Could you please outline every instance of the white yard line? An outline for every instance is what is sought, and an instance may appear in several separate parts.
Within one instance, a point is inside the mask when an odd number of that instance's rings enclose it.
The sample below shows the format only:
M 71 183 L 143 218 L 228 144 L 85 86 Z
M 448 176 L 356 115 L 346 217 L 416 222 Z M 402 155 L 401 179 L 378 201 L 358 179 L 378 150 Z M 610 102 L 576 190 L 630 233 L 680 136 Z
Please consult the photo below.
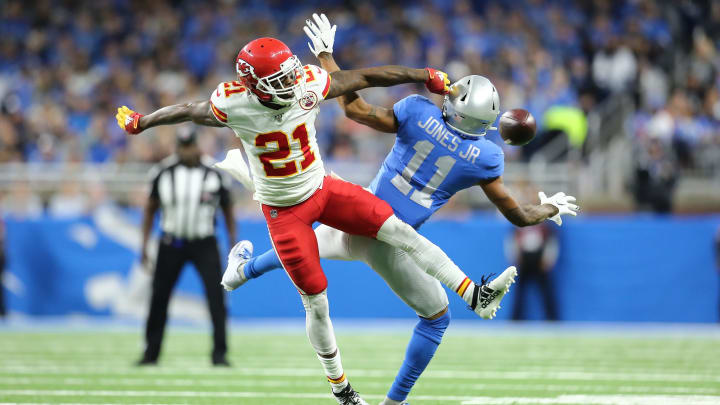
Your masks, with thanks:
M 666 374 L 669 366 L 653 364 L 643 366 L 637 365 L 628 366 L 627 364 L 601 365 L 594 363 L 590 366 L 586 364 L 565 364 L 529 365 L 525 363 L 506 363 L 493 365 L 494 372 L 514 372 L 519 369 L 523 372 L 538 372 L 542 373 L 557 372 L 600 373 L 615 374 L 619 373 L 628 374 Z M 99 362 L 95 359 L 70 359 L 58 361 L 31 361 L 9 360 L 4 358 L 0 364 L 0 372 L 4 369 L 14 369 L 21 370 L 30 368 L 77 367 L 86 368 L 90 370 L 100 367 L 116 369 L 126 369 L 133 365 L 130 361 L 112 362 L 103 361 Z M 672 370 L 676 372 L 679 370 L 696 375 L 720 375 L 720 366 L 700 365 L 691 363 L 681 364 L 674 361 Z M 187 370 L 203 368 L 206 364 L 210 368 L 209 358 L 205 356 L 194 361 L 178 361 L 174 359 L 160 362 L 160 368 Z M 460 374 L 473 372 L 478 369 L 470 364 L 458 364 L 439 361 L 434 367 L 445 369 L 451 369 Z M 260 368 L 268 363 L 267 358 L 262 361 L 247 361 L 241 358 L 235 359 L 231 358 L 230 360 L 247 368 Z M 287 368 L 295 367 L 304 368 L 313 363 L 313 358 L 307 358 L 297 362 L 283 361 L 283 365 Z M 378 367 L 384 364 L 375 361 L 352 361 L 356 368 Z M 389 363 L 388 368 L 393 369 L 396 363 Z
M 629 405 L 720 405 L 720 396 L 678 396 L 656 395 L 563 395 L 555 397 L 483 397 L 461 396 L 438 396 L 418 395 L 411 398 L 415 401 L 459 401 L 464 405 L 503 405 L 508 404 L 527 405 L 533 404 Z M 104 390 L 0 390 L 3 395 L 28 396 L 52 396 L 56 397 L 69 396 L 102 397 L 107 396 L 116 397 L 176 397 L 191 398 L 195 397 L 236 398 L 268 398 L 309 399 L 332 399 L 331 394 L 277 392 L 273 393 L 253 392 L 208 392 L 186 391 L 126 391 Z M 364 395 L 369 399 L 382 399 L 384 395 Z
M 497 362 L 501 368 L 515 370 L 514 364 L 526 370 L 591 371 L 647 372 L 652 369 L 667 370 L 689 369 L 695 372 L 704 372 L 710 374 L 720 374 L 720 365 L 708 360 L 714 356 L 707 350 L 700 354 L 676 353 L 661 355 L 652 358 L 636 359 L 629 357 L 613 360 L 578 357 L 566 359 L 548 355 L 545 359 L 522 357 L 504 357 L 496 360 L 484 358 L 486 364 Z M 32 355 L 14 353 L 0 356 L 3 360 L 0 366 L 61 366 L 70 363 L 74 365 L 98 365 L 97 359 L 102 358 L 102 366 L 123 368 L 129 364 L 127 354 L 122 356 L 93 353 L 78 355 L 68 353 L 62 356 L 42 354 Z M 203 353 L 196 355 L 168 355 L 163 364 L 178 367 L 196 367 L 208 361 L 208 356 Z M 266 364 L 267 356 L 244 356 L 240 354 L 232 357 L 236 362 L 250 366 Z M 285 364 L 303 366 L 313 357 L 304 356 L 299 357 L 283 356 Z M 468 363 L 460 360 L 444 359 L 440 361 L 448 368 L 458 369 L 468 367 Z M 359 358 L 355 363 L 371 365 L 371 360 Z
M 667 370 L 669 364 L 673 365 L 672 369 L 688 368 L 694 371 L 705 371 L 709 373 L 715 373 L 720 372 L 720 364 L 714 364 L 707 357 L 707 352 L 704 357 L 679 361 L 658 362 L 654 361 L 640 362 L 628 362 L 619 360 L 612 362 L 597 362 L 589 360 L 585 360 L 574 362 L 545 362 L 513 360 L 506 360 L 492 366 L 510 370 L 514 370 L 521 366 L 523 370 L 595 371 L 646 372 L 653 369 Z M 3 361 L 0 365 L 5 367 L 26 366 L 36 367 L 73 365 L 78 366 L 94 366 L 101 365 L 105 367 L 122 368 L 131 365 L 131 361 L 127 356 L 111 360 L 102 356 L 69 356 L 65 358 L 39 358 L 7 357 L 0 354 Z M 204 355 L 190 359 L 180 359 L 171 356 L 160 363 L 164 366 L 196 368 L 200 365 L 209 364 L 209 356 Z M 474 368 L 470 362 L 450 361 L 441 358 L 437 366 L 461 370 Z M 243 365 L 267 364 L 268 357 L 250 359 L 240 356 L 234 356 L 229 359 Z M 302 366 L 313 360 L 313 356 L 294 359 L 287 359 L 283 357 L 283 363 L 289 366 Z M 357 358 L 352 360 L 356 364 L 378 364 L 377 360 Z M 383 360 L 383 362 L 395 363 L 390 361 Z M 103 358 L 99 363 L 98 358 Z
M 86 342 L 89 344 L 83 347 L 63 345 L 48 346 L 42 343 L 42 351 L 28 349 L 28 342 L 22 345 L 4 344 L 0 349 L 0 353 L 5 355 L 42 356 L 47 353 L 73 356 L 82 354 L 93 355 L 103 355 L 113 357 L 122 357 L 122 352 L 129 351 L 135 351 L 140 343 L 131 345 L 119 344 L 111 349 L 105 349 L 93 345 L 94 342 Z M 562 360 L 592 359 L 601 361 L 607 358 L 608 352 L 614 350 L 618 345 L 605 348 L 590 348 L 578 345 L 552 349 L 545 351 L 539 351 L 535 350 L 527 351 L 506 352 L 501 350 L 499 354 L 488 353 L 486 357 L 491 359 L 496 358 L 513 358 L 535 360 L 555 359 Z M 638 360 L 656 360 L 671 356 L 681 360 L 687 356 L 697 356 L 702 357 L 707 351 L 710 344 L 691 349 L 686 346 L 674 346 L 657 350 L 647 349 L 636 349 L 623 345 L 623 359 Z M 204 352 L 198 352 L 195 345 L 189 355 L 179 350 L 177 356 L 186 357 L 205 356 Z M 355 344 L 354 347 L 362 348 L 361 344 Z M 719 339 L 712 344 L 720 342 Z M 450 346 L 454 343 L 446 343 Z M 287 355 L 291 356 L 290 350 Z M 396 348 L 393 346 L 388 349 Z
M 630 370 L 640 368 L 668 368 L 671 364 L 675 369 L 679 366 L 720 370 L 720 364 L 715 363 L 711 359 L 720 355 L 720 351 L 713 353 L 710 349 L 701 355 L 676 358 L 633 360 L 625 358 L 621 358 L 610 360 L 599 360 L 584 358 L 569 360 L 550 358 L 542 360 L 523 358 L 499 358 L 493 360 L 483 357 L 481 361 L 485 364 L 495 364 L 501 367 L 523 366 L 523 368 L 574 368 L 595 369 L 610 368 L 614 369 L 621 368 Z M 97 354 L 57 356 L 51 355 L 33 356 L 0 354 L 1 365 L 63 365 L 69 362 L 80 365 L 89 364 L 100 364 L 108 366 L 124 366 L 129 364 L 136 356 L 127 354 L 115 357 Z M 176 366 L 194 366 L 209 362 L 210 356 L 204 353 L 197 356 L 165 355 L 162 364 L 168 364 Z M 269 356 L 247 357 L 240 354 L 231 354 L 230 360 L 247 364 L 266 363 Z M 439 362 L 450 368 L 463 367 L 472 367 L 471 359 L 454 359 L 442 358 Z M 402 354 L 389 358 L 369 358 L 358 355 L 350 357 L 356 363 L 371 363 L 380 360 L 384 362 L 393 362 L 402 358 Z M 313 355 L 294 358 L 280 354 L 286 364 L 302 364 L 314 359 Z
M 258 392 L 187 391 L 151 391 L 109 390 L 36 390 L 0 390 L 0 394 L 7 396 L 11 395 L 22 396 L 93 396 L 126 397 L 181 397 L 185 398 L 200 397 L 206 398 L 210 397 L 223 398 L 288 398 L 295 399 L 299 398 L 304 399 L 334 399 L 330 393 L 306 393 L 274 392 L 270 393 Z M 438 397 L 434 400 L 459 400 L 457 401 L 472 399 L 472 397 Z M 385 397 L 380 395 L 365 395 L 363 397 L 379 399 Z
M 284 380 L 267 380 L 224 378 L 215 378 L 211 380 L 200 379 L 172 378 L 153 379 L 133 378 L 79 378 L 59 376 L 55 377 L 0 377 L 0 384 L 16 385 L 59 384 L 71 386 L 107 385 L 120 386 L 200 387 L 273 387 L 308 386 L 308 381 Z M 460 389 L 482 391 L 495 390 L 528 392 L 526 391 L 547 392 L 611 392 L 634 393 L 715 395 L 720 394 L 720 388 L 689 387 L 679 386 L 674 387 L 660 386 L 619 385 L 572 385 L 550 384 L 521 384 L 493 383 L 489 382 L 477 384 L 444 383 L 442 388 L 449 389 L 456 387 Z M 362 387 L 383 389 L 389 386 L 389 382 L 362 382 Z
M 694 374 L 690 372 L 681 374 L 663 373 L 646 373 L 572 371 L 541 370 L 502 371 L 498 370 L 474 371 L 442 370 L 430 370 L 423 374 L 424 379 L 489 379 L 526 380 L 530 379 L 547 380 L 606 381 L 646 381 L 669 382 L 720 382 L 720 374 Z M 102 373 L 114 375 L 131 374 L 185 374 L 198 375 L 237 374 L 257 376 L 285 376 L 296 377 L 320 375 L 320 370 L 316 368 L 232 368 L 225 370 L 198 367 L 192 368 L 186 367 L 170 368 L 172 367 L 144 368 L 89 366 L 10 366 L 0 365 L 0 372 L 29 374 L 50 373 L 76 373 L 80 374 L 95 373 Z M 352 377 L 394 377 L 396 372 L 391 370 L 371 369 L 354 369 L 348 374 Z

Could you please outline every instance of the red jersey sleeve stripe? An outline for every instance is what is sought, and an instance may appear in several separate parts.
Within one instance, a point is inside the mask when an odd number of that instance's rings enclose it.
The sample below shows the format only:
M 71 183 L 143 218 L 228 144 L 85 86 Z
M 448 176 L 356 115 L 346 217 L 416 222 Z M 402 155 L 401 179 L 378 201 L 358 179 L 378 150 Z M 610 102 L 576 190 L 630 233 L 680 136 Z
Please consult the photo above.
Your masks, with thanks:
M 227 123 L 227 114 L 226 114 L 221 111 L 211 102 L 210 101 L 210 105 L 213 112 L 216 118 L 220 121 L 224 123 Z
M 328 93 L 330 88 L 331 78 L 330 74 L 328 74 L 327 82 L 322 94 L 323 100 L 327 95 Z

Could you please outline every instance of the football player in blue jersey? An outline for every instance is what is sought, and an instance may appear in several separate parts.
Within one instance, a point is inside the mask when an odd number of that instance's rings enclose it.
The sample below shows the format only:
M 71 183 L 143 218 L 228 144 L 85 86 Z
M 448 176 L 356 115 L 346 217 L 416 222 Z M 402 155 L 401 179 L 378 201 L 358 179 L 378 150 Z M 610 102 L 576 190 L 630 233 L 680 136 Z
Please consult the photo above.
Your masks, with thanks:
M 483 76 L 471 75 L 458 80 L 440 108 L 423 96 L 412 95 L 398 102 L 390 109 L 369 104 L 356 93 L 339 97 L 338 101 L 347 117 L 382 132 L 397 133 L 396 142 L 370 186 L 372 192 L 390 204 L 397 216 L 415 228 L 419 227 L 458 191 L 478 185 L 506 218 L 516 226 L 530 226 L 549 219 L 561 225 L 561 215 L 576 215 L 577 207 L 572 196 L 558 193 L 549 198 L 540 192 L 540 204 L 519 205 L 511 196 L 502 181 L 504 156 L 501 148 L 484 137 L 499 115 L 499 95 L 490 81 Z M 358 260 L 366 263 L 383 278 L 396 294 L 418 314 L 419 320 L 408 346 L 404 361 L 382 405 L 403 404 L 413 386 L 432 358 L 450 321 L 447 295 L 439 282 L 419 268 L 403 251 L 378 240 L 348 234 L 321 224 L 315 231 L 321 257 L 342 260 Z M 238 246 L 222 282 L 235 288 L 269 271 L 283 268 L 273 249 L 252 258 L 252 243 L 243 240 Z M 476 293 L 481 295 L 482 316 L 491 320 L 515 276 L 515 269 L 511 267 L 488 284 L 484 278 Z M 332 27 L 315 14 L 315 23 L 308 20 L 306 30 L 316 50 L 328 42 L 327 36 Z M 240 156 L 230 157 L 219 165 L 248 187 L 252 187 L 246 167 L 236 165 Z M 330 52 L 317 52 L 323 68 L 330 72 L 339 70 Z M 456 291 L 461 297 L 471 283 L 468 279 Z

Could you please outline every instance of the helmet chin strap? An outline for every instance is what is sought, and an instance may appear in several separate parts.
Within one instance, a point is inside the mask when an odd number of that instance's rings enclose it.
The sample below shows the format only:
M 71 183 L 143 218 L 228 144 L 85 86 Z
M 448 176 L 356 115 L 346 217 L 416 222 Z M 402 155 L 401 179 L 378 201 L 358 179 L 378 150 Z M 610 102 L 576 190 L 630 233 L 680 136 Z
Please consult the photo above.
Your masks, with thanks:
M 257 88 L 257 92 L 270 97 L 268 100 L 264 100 L 261 96 L 255 93 L 258 98 L 265 103 L 270 103 L 282 107 L 286 107 L 295 103 L 299 101 L 301 97 L 302 93 L 302 89 L 299 89 L 292 94 L 288 98 L 284 98 L 277 94 L 263 92 L 263 91 Z
M 290 99 L 286 100 L 279 97 L 279 96 L 268 93 L 265 93 L 256 87 L 253 89 L 251 89 L 251 93 L 256 97 L 257 97 L 260 102 L 264 104 L 268 104 L 276 106 L 280 108 L 286 107 L 296 101 L 295 99 Z

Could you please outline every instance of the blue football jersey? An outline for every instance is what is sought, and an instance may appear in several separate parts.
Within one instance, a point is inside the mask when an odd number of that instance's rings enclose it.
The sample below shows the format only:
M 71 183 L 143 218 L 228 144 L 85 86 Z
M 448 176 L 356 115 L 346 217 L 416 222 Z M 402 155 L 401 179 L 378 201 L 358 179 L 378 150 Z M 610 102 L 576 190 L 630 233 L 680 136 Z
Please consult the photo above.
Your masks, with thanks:
M 396 103 L 393 109 L 399 125 L 395 143 L 370 186 L 373 193 L 390 204 L 398 217 L 416 229 L 457 192 L 475 185 L 481 180 L 495 178 L 502 175 L 504 167 L 504 154 L 499 146 L 483 137 L 475 140 L 461 137 L 444 123 L 441 110 L 425 97 L 417 95 L 411 95 Z

